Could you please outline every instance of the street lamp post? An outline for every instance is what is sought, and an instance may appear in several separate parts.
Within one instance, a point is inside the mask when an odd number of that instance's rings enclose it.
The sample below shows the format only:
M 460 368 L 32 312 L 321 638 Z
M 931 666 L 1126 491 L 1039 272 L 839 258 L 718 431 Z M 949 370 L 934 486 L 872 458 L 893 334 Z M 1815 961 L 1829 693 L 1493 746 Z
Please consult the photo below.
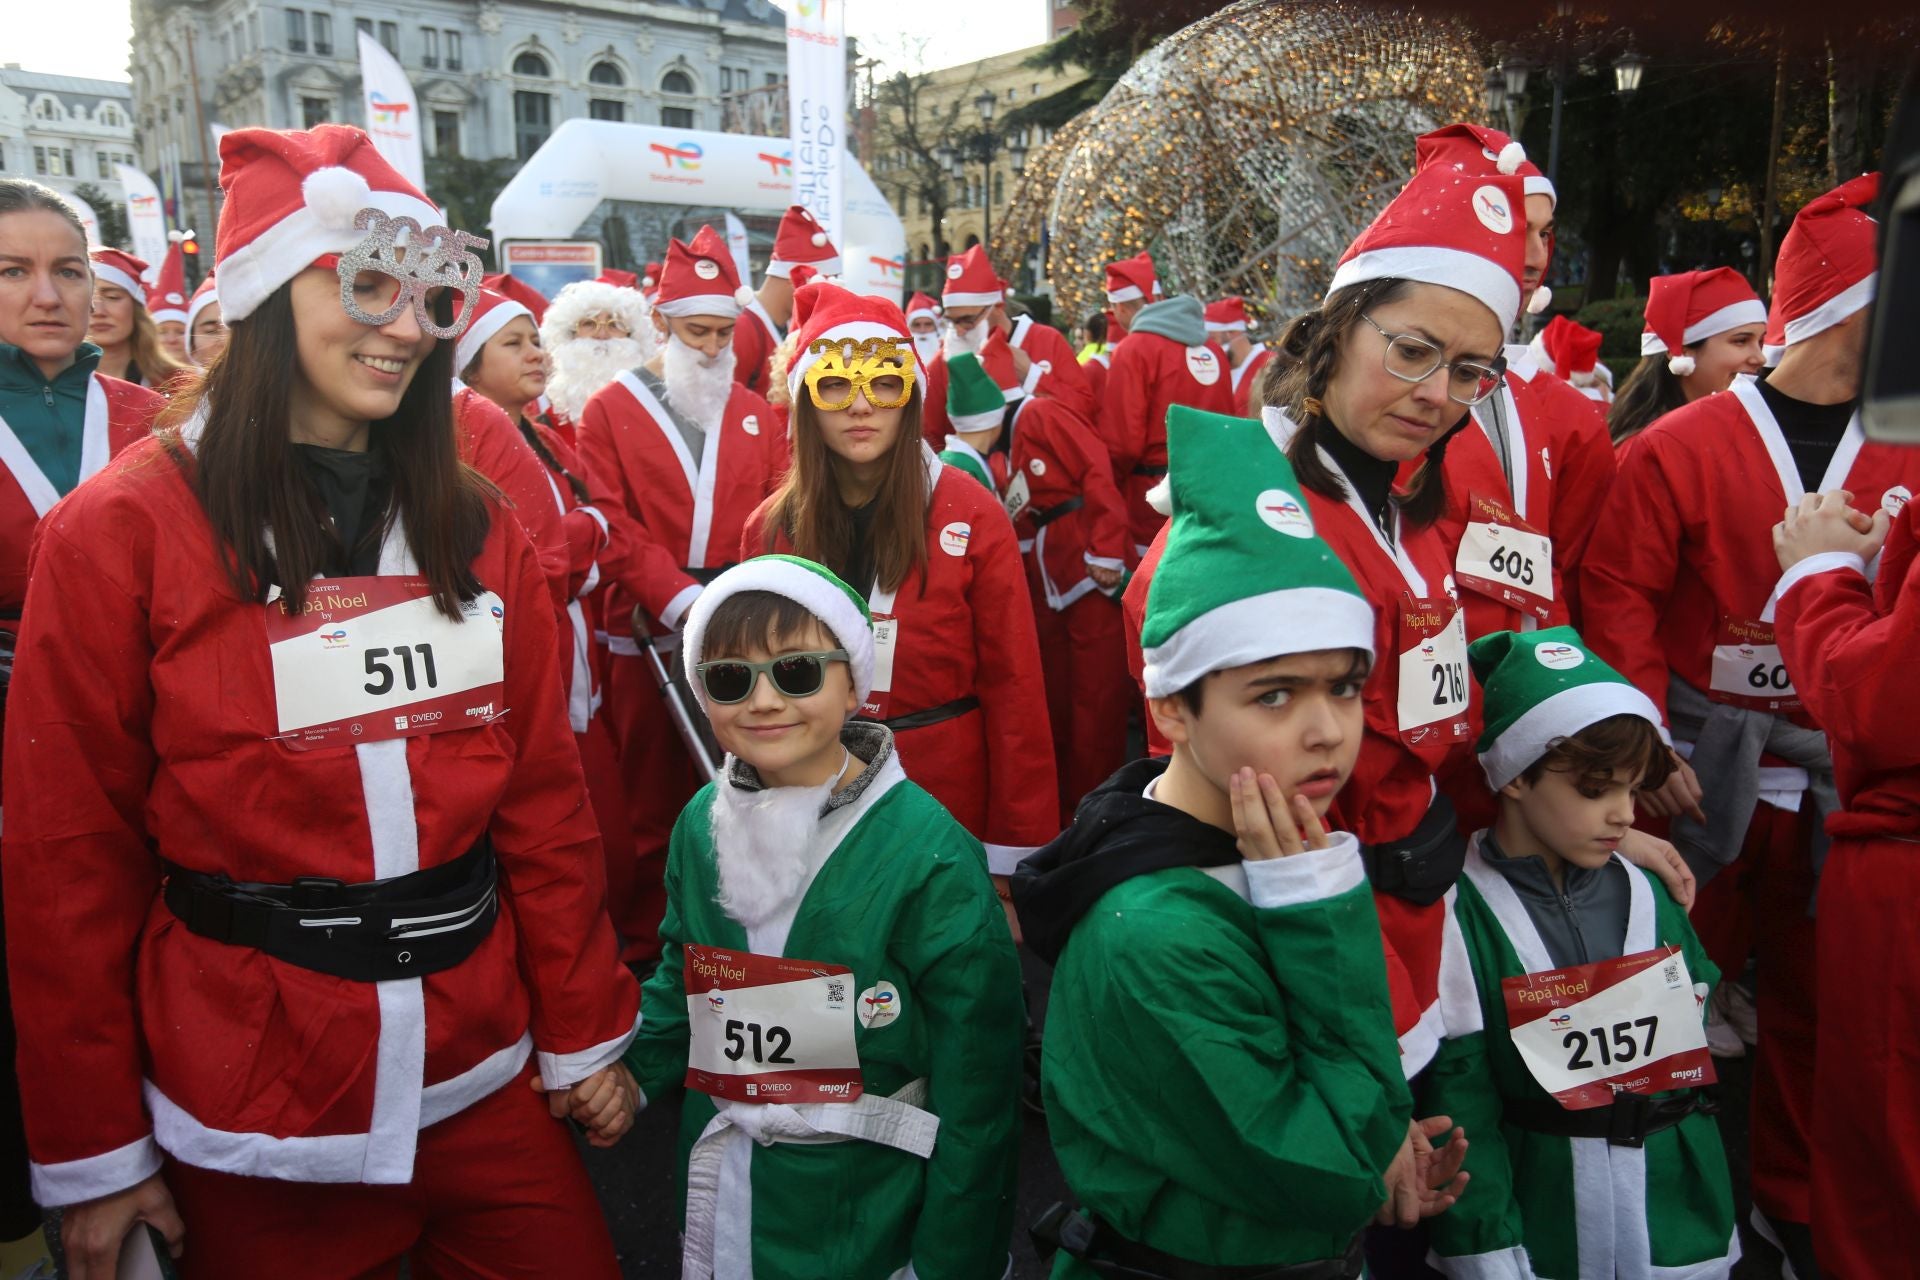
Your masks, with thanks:
M 960 137 L 957 146 L 942 146 L 938 156 L 956 182 L 964 186 L 966 169 L 970 163 L 979 162 L 983 167 L 982 199 L 984 223 L 982 241 L 990 249 L 993 198 L 993 163 L 996 156 L 1005 149 L 1016 176 L 1023 170 L 1026 152 L 1024 141 L 1017 135 L 1010 135 L 1004 140 L 991 128 L 997 99 L 992 91 L 984 89 L 973 101 L 981 123 L 980 131 Z

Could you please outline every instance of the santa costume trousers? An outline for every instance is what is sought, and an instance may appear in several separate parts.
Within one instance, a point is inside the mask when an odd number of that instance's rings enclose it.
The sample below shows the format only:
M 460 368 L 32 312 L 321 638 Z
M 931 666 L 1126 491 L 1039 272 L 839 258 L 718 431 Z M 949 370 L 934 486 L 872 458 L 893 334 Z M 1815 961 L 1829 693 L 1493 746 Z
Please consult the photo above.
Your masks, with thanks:
M 1811 862 L 1812 805 L 1809 799 L 1799 814 L 1758 803 L 1740 858 L 1751 917 L 1756 958 L 1756 1017 L 1758 1032 L 1751 1102 L 1752 1193 L 1755 1204 L 1770 1217 L 1804 1225 L 1810 1221 L 1809 1181 L 1815 1093 L 1815 925 L 1810 911 L 1815 885 Z
M 1852 1280 L 1913 1274 L 1916 1221 L 1920 1221 L 1920 943 L 1913 928 L 1920 917 L 1920 838 L 1835 839 L 1822 871 L 1817 925 L 1819 1022 L 1813 1138 L 1812 1225 L 1821 1274 L 1831 1280 Z
M 531 1066 L 494 1094 L 419 1133 L 412 1181 L 404 1185 L 301 1183 L 215 1172 L 168 1159 L 163 1172 L 186 1226 L 185 1251 L 178 1264 L 183 1280 L 220 1280 L 269 1276 L 284 1280 L 391 1280 L 404 1256 L 414 1280 L 617 1280 L 619 1270 L 605 1218 L 566 1124 L 551 1117 L 545 1097 L 530 1089 Z
M 610 861 L 608 872 L 609 911 L 622 944 L 622 960 L 631 965 L 648 965 L 660 955 L 658 932 L 665 906 L 664 869 L 668 842 L 681 811 L 703 783 L 687 751 L 645 657 L 614 653 L 610 658 L 603 709 L 613 733 L 631 833 L 631 852 L 618 871 Z
M 1062 822 L 1069 822 L 1080 800 L 1127 762 L 1127 719 L 1136 691 L 1126 665 L 1123 617 L 1119 603 L 1097 592 L 1091 592 L 1059 612 L 1048 606 L 1042 592 L 1035 589 L 1033 603 L 1060 789 Z

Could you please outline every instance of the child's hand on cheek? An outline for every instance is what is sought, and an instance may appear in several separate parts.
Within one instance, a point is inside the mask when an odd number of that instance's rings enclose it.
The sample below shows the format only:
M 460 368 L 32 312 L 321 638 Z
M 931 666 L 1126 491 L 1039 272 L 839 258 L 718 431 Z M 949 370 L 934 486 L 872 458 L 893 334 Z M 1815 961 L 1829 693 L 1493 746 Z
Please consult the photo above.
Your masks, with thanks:
M 1328 847 L 1326 833 L 1308 800 L 1301 796 L 1286 797 L 1270 774 L 1257 774 L 1249 767 L 1236 771 L 1230 783 L 1230 797 L 1238 847 L 1245 860 L 1264 861 Z

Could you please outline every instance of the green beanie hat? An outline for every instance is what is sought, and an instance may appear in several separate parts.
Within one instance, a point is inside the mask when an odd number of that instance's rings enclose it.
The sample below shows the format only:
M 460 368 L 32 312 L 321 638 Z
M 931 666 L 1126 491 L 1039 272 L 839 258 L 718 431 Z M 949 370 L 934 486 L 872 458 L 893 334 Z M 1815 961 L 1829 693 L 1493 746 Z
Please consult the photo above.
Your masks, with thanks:
M 978 357 L 970 352 L 949 356 L 946 361 L 948 377 L 947 410 L 951 424 L 956 431 L 973 431 L 999 425 L 1006 407 L 1005 394 L 983 367 Z
M 1663 740 L 1670 741 L 1654 702 L 1590 650 L 1572 627 L 1561 626 L 1524 633 L 1505 631 L 1484 636 L 1468 645 L 1469 663 L 1483 690 L 1484 731 L 1476 749 L 1490 786 L 1497 791 L 1545 756 L 1555 743 L 1605 719 L 1624 714 L 1640 716 L 1659 728 Z
M 1173 513 L 1162 557 L 1152 577 L 1142 635 L 1146 696 L 1168 697 L 1210 673 L 1290 654 L 1350 648 L 1373 654 L 1375 613 L 1346 566 L 1315 532 L 1312 516 L 1290 464 L 1259 421 L 1174 406 L 1167 418 L 1168 477 Z

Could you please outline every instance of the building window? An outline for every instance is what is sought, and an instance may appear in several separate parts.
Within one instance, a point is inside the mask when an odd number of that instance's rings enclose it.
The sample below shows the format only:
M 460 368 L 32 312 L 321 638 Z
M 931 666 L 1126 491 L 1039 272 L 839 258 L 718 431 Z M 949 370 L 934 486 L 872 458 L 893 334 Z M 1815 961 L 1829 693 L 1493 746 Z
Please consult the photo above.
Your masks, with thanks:
M 323 13 L 316 12 L 311 15 L 312 23 L 312 49 L 314 54 L 321 56 L 332 56 L 333 50 L 331 15 Z
M 303 96 L 301 100 L 303 127 L 309 130 L 327 121 L 330 114 L 330 101 L 322 97 L 308 97 Z
M 679 70 L 670 70 L 663 76 L 660 87 L 663 93 L 690 95 L 694 92 L 694 86 L 690 76 Z
M 456 156 L 460 154 L 460 117 L 457 111 L 435 110 L 433 114 L 435 155 Z
M 591 119 L 618 122 L 624 122 L 624 102 L 597 98 L 589 100 L 589 114 Z
M 39 119 L 53 121 L 59 118 L 60 110 L 56 103 L 47 98 L 42 98 L 36 102 L 34 113 Z
M 107 127 L 119 128 L 122 121 L 116 109 L 110 103 L 101 107 L 97 115 L 97 122 Z
M 548 78 L 550 74 L 548 63 L 538 54 L 527 52 L 516 56 L 511 69 L 515 75 L 533 78 Z
M 764 72 L 763 85 L 766 87 L 773 87 L 779 85 L 782 81 L 782 76 L 776 72 Z
M 446 38 L 446 69 L 450 71 L 460 71 L 462 67 L 462 37 L 460 31 L 448 30 L 444 33 Z
M 439 66 L 439 31 L 433 28 L 421 28 L 423 45 L 422 64 L 425 68 L 433 69 Z
M 249 14 L 247 20 L 249 32 L 249 49 L 258 50 L 264 47 L 261 19 L 258 13 Z
M 288 50 L 295 53 L 304 53 L 307 48 L 307 15 L 303 10 L 290 8 L 285 11 Z
M 664 127 L 680 129 L 691 129 L 695 127 L 694 113 L 690 108 L 674 107 L 662 107 L 661 112 L 661 123 Z
M 397 59 L 400 55 L 399 46 L 398 23 L 383 21 L 379 25 L 379 40 L 389 53 Z
M 992 188 L 993 193 L 992 204 L 996 206 L 1004 204 L 1005 200 L 1004 180 L 1005 176 L 1003 172 L 996 171 L 993 175 Z
M 36 174 L 43 175 L 48 174 L 49 170 L 48 166 L 47 149 L 43 146 L 37 145 L 33 147 Z
M 589 78 L 592 84 L 617 87 L 625 86 L 625 78 L 619 67 L 611 61 L 599 61 L 591 68 Z
M 733 68 L 723 67 L 720 70 L 720 89 L 722 94 L 728 94 L 734 92 Z
M 551 131 L 551 97 L 545 93 L 525 91 L 514 91 L 514 110 L 517 158 L 525 160 L 531 157 L 547 139 Z M 521 63 L 531 59 L 544 68 L 545 64 L 532 56 L 524 54 L 515 62 L 515 71 L 519 72 Z
M 98 175 L 99 179 L 103 181 L 109 180 L 111 176 L 110 168 L 112 161 L 110 153 L 104 152 L 96 152 Z

